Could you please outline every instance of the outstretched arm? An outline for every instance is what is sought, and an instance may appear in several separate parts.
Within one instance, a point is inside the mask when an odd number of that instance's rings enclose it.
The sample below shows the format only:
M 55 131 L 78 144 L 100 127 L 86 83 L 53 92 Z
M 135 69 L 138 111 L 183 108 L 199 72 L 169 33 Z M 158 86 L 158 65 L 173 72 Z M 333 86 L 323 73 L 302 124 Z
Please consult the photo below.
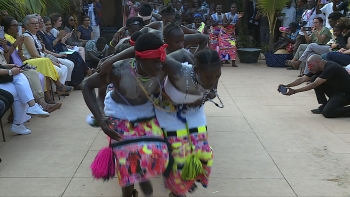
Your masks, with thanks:
M 196 53 L 201 50 L 205 48 L 207 46 L 209 39 L 210 38 L 206 35 L 202 34 L 187 34 L 186 36 L 185 34 L 184 45 L 185 46 L 198 46 L 195 52 Z
M 107 85 L 106 79 L 98 76 L 98 74 L 94 74 L 84 80 L 81 87 L 83 96 L 86 103 L 86 104 L 94 116 L 97 121 L 100 122 L 104 117 L 103 109 L 102 107 L 101 109 L 99 104 L 96 105 L 97 101 L 96 93 L 95 92 L 95 88 L 99 88 Z
M 291 83 L 287 85 L 284 85 L 289 88 L 292 87 L 297 86 L 301 84 L 310 80 L 310 77 L 309 77 L 305 75 L 302 77 L 297 79 Z
M 103 103 L 101 106 L 101 101 L 104 101 L 104 94 L 99 91 L 99 95 L 97 99 L 96 97 L 95 88 L 99 88 L 104 87 L 108 84 L 107 83 L 105 79 L 100 77 L 95 73 L 89 77 L 84 80 L 81 87 L 82 87 L 82 91 L 84 99 L 88 107 L 101 128 L 104 132 L 107 135 L 111 138 L 115 140 L 120 141 L 121 137 L 119 134 L 110 128 L 110 124 L 109 120 L 105 117 L 103 110 Z
M 185 34 L 195 34 L 200 33 L 198 31 L 191 29 L 189 29 L 189 28 L 185 26 L 181 26 L 184 33 Z

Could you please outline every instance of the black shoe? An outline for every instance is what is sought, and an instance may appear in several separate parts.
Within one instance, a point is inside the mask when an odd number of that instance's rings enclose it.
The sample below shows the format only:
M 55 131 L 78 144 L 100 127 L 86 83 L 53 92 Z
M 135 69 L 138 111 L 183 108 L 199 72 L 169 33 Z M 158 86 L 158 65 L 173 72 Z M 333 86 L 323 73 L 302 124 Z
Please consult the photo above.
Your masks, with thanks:
M 324 110 L 325 105 L 323 105 L 325 104 L 321 105 L 316 109 L 312 109 L 311 112 L 315 114 L 322 114 L 323 108 Z

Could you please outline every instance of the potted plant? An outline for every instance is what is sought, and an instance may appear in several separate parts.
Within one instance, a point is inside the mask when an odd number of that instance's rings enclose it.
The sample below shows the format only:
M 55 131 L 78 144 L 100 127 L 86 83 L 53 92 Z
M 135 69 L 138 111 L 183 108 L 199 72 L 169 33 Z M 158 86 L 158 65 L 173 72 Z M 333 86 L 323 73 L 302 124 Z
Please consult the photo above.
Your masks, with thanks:
M 272 50 L 274 43 L 275 28 L 277 20 L 277 13 L 278 13 L 287 5 L 285 4 L 291 0 L 258 0 L 257 2 L 257 6 L 259 10 L 262 14 L 268 18 L 269 24 L 270 37 L 269 44 L 270 50 Z
M 239 57 L 240 62 L 243 63 L 256 63 L 258 60 L 260 55 L 261 49 L 257 48 L 254 48 L 255 42 L 252 36 L 250 35 L 249 34 L 246 26 L 244 25 L 242 25 L 240 29 L 238 34 L 236 43 L 237 45 L 237 53 Z

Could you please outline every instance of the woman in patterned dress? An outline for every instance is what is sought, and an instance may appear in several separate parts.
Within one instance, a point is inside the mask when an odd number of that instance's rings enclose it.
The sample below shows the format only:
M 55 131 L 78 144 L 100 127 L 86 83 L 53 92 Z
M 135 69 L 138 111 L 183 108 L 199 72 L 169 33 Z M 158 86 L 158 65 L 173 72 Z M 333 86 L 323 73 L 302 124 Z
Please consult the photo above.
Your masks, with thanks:
M 237 14 L 237 6 L 234 2 L 232 5 L 231 3 L 231 8 L 230 12 L 224 14 L 223 19 L 223 25 L 220 31 L 219 36 L 219 50 L 218 52 L 222 61 L 225 61 L 225 63 L 228 63 L 228 59 L 232 61 L 232 66 L 234 67 L 238 67 L 235 63 L 236 57 L 236 50 L 237 52 L 235 35 L 236 27 L 240 25 L 241 19 L 243 15 L 244 14 Z

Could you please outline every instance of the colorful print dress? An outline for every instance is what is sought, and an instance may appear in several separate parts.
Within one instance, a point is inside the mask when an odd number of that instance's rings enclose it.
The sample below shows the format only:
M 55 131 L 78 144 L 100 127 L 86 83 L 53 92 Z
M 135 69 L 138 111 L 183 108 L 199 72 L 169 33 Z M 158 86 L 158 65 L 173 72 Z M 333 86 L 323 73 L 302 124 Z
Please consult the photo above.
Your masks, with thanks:
M 238 14 L 234 14 L 234 15 L 229 12 L 229 13 L 224 14 L 228 20 L 232 19 L 232 21 L 230 25 L 225 28 L 222 24 L 222 18 L 224 15 L 223 13 L 220 18 L 217 13 L 216 13 L 212 15 L 213 20 L 215 21 L 219 21 L 218 25 L 214 27 L 211 27 L 210 39 L 211 49 L 215 50 L 219 53 L 221 61 L 228 60 L 236 60 L 236 55 L 237 47 L 236 49 L 235 30 L 235 26 L 238 20 Z

